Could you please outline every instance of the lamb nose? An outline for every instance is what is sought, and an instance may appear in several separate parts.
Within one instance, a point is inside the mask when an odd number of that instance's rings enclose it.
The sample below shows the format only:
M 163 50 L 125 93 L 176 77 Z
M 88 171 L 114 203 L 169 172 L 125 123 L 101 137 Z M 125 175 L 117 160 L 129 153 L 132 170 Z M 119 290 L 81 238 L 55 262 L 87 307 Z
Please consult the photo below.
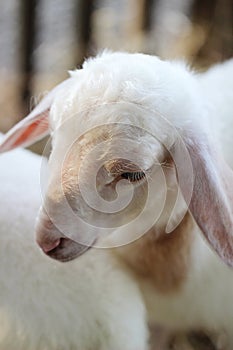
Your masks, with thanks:
M 39 243 L 40 246 L 44 253 L 47 253 L 51 251 L 57 247 L 58 245 L 59 247 L 60 241 L 60 237 L 59 239 L 49 242 L 45 242 Z

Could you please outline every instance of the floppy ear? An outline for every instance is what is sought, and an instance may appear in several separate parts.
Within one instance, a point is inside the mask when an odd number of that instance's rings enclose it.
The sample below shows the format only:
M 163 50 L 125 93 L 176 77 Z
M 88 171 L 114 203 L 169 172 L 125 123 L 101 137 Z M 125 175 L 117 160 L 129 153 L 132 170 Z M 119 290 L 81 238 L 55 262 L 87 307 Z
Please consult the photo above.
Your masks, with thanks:
M 58 85 L 45 96 L 42 100 L 34 109 L 30 114 L 18 123 L 11 129 L 8 132 L 5 136 L 2 142 L 0 142 L 0 153 L 8 151 L 20 146 L 24 147 L 28 146 L 41 139 L 45 136 L 49 134 L 49 113 L 51 105 L 57 93 L 59 92 L 67 86 L 70 80 L 68 79 Z
M 233 267 L 233 172 L 215 148 L 210 145 L 206 137 L 199 137 L 192 135 L 186 138 L 185 143 L 189 152 L 193 166 L 194 177 L 193 192 L 189 205 L 189 209 L 205 237 L 212 247 L 226 264 Z M 184 197 L 187 201 L 187 195 L 189 191 L 189 180 L 187 176 L 182 176 L 182 179 L 178 179 L 179 185 Z M 182 162 L 182 156 L 179 152 L 179 145 L 174 145 L 174 152 L 177 164 L 181 168 L 186 166 Z

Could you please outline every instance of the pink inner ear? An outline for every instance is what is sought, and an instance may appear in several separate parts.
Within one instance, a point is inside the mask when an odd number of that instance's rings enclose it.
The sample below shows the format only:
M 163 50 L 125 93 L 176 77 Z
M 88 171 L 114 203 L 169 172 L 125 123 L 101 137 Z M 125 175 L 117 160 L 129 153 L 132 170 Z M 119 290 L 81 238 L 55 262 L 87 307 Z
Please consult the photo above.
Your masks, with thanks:
M 48 119 L 47 117 L 47 113 L 41 117 L 39 121 L 37 120 L 36 120 L 27 126 L 25 126 L 25 130 L 19 130 L 15 132 L 16 133 L 11 136 L 17 136 L 17 134 L 19 134 L 15 141 L 10 145 L 11 149 L 25 144 L 26 143 L 30 142 L 32 140 L 36 140 L 38 136 L 40 137 L 46 133 L 49 127 Z
M 24 147 L 28 146 L 41 139 L 49 133 L 49 123 L 48 118 L 49 108 L 47 110 L 35 116 L 29 116 L 24 119 L 17 124 L 8 132 L 0 145 L 0 153 L 6 152 L 20 146 Z
M 57 93 L 61 92 L 65 89 L 70 86 L 71 79 L 69 78 L 57 86 L 42 99 L 42 100 L 28 116 L 22 120 L 11 129 L 5 136 L 2 142 L 0 142 L 0 153 L 6 152 L 20 146 L 24 147 L 28 146 L 41 139 L 49 133 L 49 124 L 48 117 L 50 108 Z

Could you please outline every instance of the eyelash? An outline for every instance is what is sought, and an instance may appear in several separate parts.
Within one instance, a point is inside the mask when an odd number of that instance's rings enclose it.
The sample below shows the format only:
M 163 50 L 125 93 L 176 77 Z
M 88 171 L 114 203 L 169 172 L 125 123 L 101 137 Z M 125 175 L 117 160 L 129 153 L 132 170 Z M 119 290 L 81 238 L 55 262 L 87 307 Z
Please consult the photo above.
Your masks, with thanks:
M 145 173 L 143 172 L 126 172 L 121 174 L 121 178 L 129 180 L 131 182 L 135 182 L 139 181 L 145 177 Z

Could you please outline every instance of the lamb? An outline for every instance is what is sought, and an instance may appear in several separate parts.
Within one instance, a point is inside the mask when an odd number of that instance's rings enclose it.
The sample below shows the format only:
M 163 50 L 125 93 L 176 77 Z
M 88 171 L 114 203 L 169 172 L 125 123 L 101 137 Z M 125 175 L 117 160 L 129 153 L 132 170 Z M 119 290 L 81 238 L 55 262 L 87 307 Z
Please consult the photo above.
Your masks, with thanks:
M 225 331 L 230 349 L 233 345 L 233 311 L 231 300 L 233 289 L 233 239 L 232 195 L 231 188 L 233 183 L 232 166 L 232 122 L 231 107 L 233 92 L 233 60 L 202 74 L 191 73 L 183 63 L 162 61 L 155 57 L 139 54 L 115 53 L 105 53 L 96 58 L 87 61 L 82 69 L 71 73 L 71 77 L 57 87 L 32 111 L 30 115 L 11 130 L 0 146 L 1 153 L 17 147 L 28 145 L 51 131 L 53 148 L 49 162 L 49 178 L 36 228 L 36 239 L 43 251 L 52 258 L 62 261 L 71 260 L 83 254 L 88 255 L 90 247 L 120 247 L 111 251 L 130 268 L 140 286 L 146 305 L 150 324 L 158 323 L 175 331 L 201 329 Z
M 17 150 L 11 153 L 2 155 L 0 161 L 0 181 L 1 185 L 0 194 L 0 304 L 0 350 L 55 350 L 59 349 L 96 350 L 117 350 L 121 349 L 134 350 L 140 350 L 147 349 L 148 335 L 144 303 L 138 285 L 127 268 L 106 250 L 93 249 L 76 261 L 72 261 L 66 265 L 45 256 L 38 248 L 35 242 L 34 231 L 34 224 L 41 199 L 39 180 L 41 158 L 25 150 Z

